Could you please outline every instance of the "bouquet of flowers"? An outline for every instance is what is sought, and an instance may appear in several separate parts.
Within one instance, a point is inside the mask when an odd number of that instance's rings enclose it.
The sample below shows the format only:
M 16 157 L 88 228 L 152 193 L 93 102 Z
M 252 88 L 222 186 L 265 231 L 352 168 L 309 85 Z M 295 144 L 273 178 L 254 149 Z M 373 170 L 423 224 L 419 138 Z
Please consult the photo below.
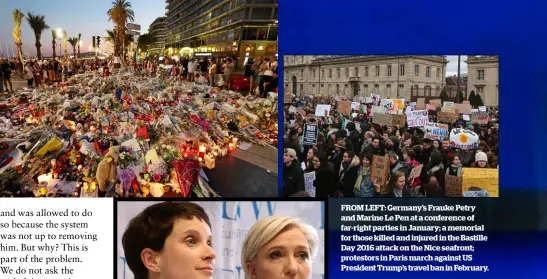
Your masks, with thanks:
M 162 164 L 150 164 L 144 166 L 143 170 L 144 171 L 140 173 L 141 180 L 142 179 L 148 182 L 165 183 L 169 183 L 170 181 L 170 177 L 169 172 L 166 166 Z
M 165 162 L 169 164 L 174 160 L 178 160 L 182 159 L 182 157 L 179 151 L 174 146 L 170 145 L 163 144 L 160 146 L 156 147 L 158 154 L 163 158 Z
M 134 151 L 130 148 L 125 147 L 121 147 L 119 157 L 118 166 L 122 169 L 124 169 L 138 161 L 138 160 Z

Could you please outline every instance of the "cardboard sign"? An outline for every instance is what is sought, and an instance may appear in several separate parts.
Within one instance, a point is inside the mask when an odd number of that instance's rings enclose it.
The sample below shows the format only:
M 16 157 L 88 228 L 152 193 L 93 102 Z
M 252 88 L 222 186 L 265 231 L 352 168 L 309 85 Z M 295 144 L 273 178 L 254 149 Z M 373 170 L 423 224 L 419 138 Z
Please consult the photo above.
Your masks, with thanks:
M 464 114 L 471 114 L 471 110 L 472 108 L 470 104 L 457 104 L 453 105 L 458 109 L 459 113 Z
M 405 125 L 406 123 L 406 116 L 402 114 L 397 114 L 399 115 L 391 115 L 392 119 L 392 125 L 401 127 Z
M 306 117 L 306 111 L 305 113 L 304 109 L 300 108 L 297 108 L 297 113 L 301 115 L 302 117 Z
M 311 172 L 304 173 L 305 185 L 305 190 L 308 194 L 311 197 L 315 197 L 316 191 L 316 189 L 313 184 L 316 178 L 315 173 L 315 171 Z
M 424 136 L 427 138 L 435 140 L 441 140 L 441 142 L 444 138 L 448 138 L 449 135 L 448 126 L 447 124 L 443 124 L 435 123 L 428 122 L 425 126 L 425 132 Z
M 456 103 L 452 102 L 444 102 L 443 107 L 451 108 L 455 106 L 453 105 Z
M 352 102 L 351 105 L 351 109 L 354 110 L 359 110 L 360 106 L 360 102 Z
M 435 107 L 441 107 L 441 103 L 442 103 L 441 99 L 431 99 L 433 100 L 429 100 L 429 104 Z
M 483 168 L 463 168 L 462 171 L 463 180 L 462 187 L 462 192 L 466 192 L 472 187 L 477 187 L 485 190 L 489 192 L 490 197 L 499 197 L 499 169 Z
M 289 113 L 296 113 L 297 109 L 297 108 L 291 105 L 288 110 Z
M 416 109 L 424 109 L 425 107 L 425 98 L 418 98 L 416 104 Z
M 436 106 L 428 104 L 426 106 L 426 110 L 429 111 L 434 111 L 436 110 Z
M 489 117 L 488 112 L 482 111 L 472 112 L 471 123 L 475 123 L 479 124 L 484 125 L 488 124 L 489 120 Z
M 387 184 L 388 176 L 390 168 L 389 165 L 389 158 L 387 157 L 380 156 L 374 155 L 373 158 L 372 162 L 372 166 L 370 176 L 370 178 L 373 182 L 376 178 L 378 183 L 379 184 L 383 187 Z
M 391 114 L 379 113 L 375 113 L 372 119 L 372 121 L 374 124 L 385 125 L 389 126 L 392 125 L 392 116 Z
M 413 168 L 412 169 L 409 175 L 408 180 L 410 185 L 412 185 L 412 184 L 415 179 L 420 177 L 423 168 L 423 164 L 421 164 Z
M 454 113 L 446 112 L 438 112 L 437 115 L 437 122 L 453 123 L 457 121 L 458 119 L 458 115 Z
M 428 116 L 428 111 L 426 110 L 416 110 L 410 112 L 406 114 L 407 118 L 407 123 L 408 127 L 420 127 L 425 126 L 429 119 Z
M 441 112 L 453 113 L 458 114 L 458 112 L 456 108 L 454 107 L 442 107 L 441 110 Z
M 292 98 L 293 96 L 290 90 L 286 90 L 284 93 L 284 104 L 288 104 L 293 102 Z
M 338 104 L 338 112 L 342 113 L 344 115 L 350 115 L 352 111 L 351 104 L 352 106 L 352 102 L 348 101 L 339 101 Z
M 468 149 L 478 149 L 479 138 L 477 134 L 472 131 L 466 129 L 456 128 L 451 130 L 450 135 L 450 144 L 453 148 Z
M 387 114 L 388 112 L 388 110 L 380 106 L 374 106 L 374 104 L 371 108 L 371 111 L 373 115 L 377 113 L 383 114 Z
M 369 104 L 373 103 L 373 101 L 372 97 L 366 97 L 364 103 Z
M 317 145 L 318 129 L 317 125 L 308 124 L 304 124 L 303 139 L 303 144 L 306 145 Z
M 463 194 L 462 187 L 462 177 L 445 174 L 445 191 L 446 197 L 462 197 L 462 192 Z
M 321 104 L 319 104 L 316 106 L 315 115 L 316 116 L 328 116 L 330 114 L 331 106 L 332 105 Z M 326 111 L 326 115 L 325 115 L 325 111 Z

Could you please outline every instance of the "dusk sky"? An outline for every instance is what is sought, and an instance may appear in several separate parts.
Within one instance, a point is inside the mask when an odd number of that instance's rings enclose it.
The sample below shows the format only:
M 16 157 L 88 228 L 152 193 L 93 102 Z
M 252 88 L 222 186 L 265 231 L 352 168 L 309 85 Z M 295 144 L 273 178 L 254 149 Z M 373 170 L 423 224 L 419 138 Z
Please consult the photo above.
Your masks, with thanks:
M 66 30 L 68 37 L 78 37 L 78 32 L 82 34 L 82 43 L 81 52 L 88 52 L 92 42 L 92 36 L 106 36 L 106 29 L 113 29 L 113 22 L 108 21 L 107 11 L 112 7 L 112 0 L 6 0 L 0 0 L 0 46 L 4 56 L 6 56 L 6 43 L 8 44 L 10 57 L 14 40 L 12 35 L 13 29 L 13 20 L 12 11 L 19 8 L 26 16 L 28 12 L 44 15 L 46 23 L 53 29 L 61 28 Z M 135 23 L 141 25 L 141 34 L 146 33 L 149 26 L 157 17 L 165 16 L 165 0 L 129 0 L 135 15 Z M 23 51 L 24 55 L 34 56 L 36 52 L 34 34 L 25 17 L 22 24 Z M 51 30 L 46 30 L 42 33 L 41 44 L 41 51 L 44 56 L 52 56 Z M 108 51 L 108 45 L 101 39 L 101 51 Z M 67 42 L 69 54 L 73 51 L 71 45 Z M 59 47 L 57 42 L 56 51 L 58 55 Z

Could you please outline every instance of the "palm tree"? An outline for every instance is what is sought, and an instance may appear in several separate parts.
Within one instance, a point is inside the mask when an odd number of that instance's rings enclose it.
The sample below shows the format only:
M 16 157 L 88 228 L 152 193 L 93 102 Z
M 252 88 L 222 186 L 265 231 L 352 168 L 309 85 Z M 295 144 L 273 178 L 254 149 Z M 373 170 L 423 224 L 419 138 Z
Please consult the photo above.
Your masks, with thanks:
M 66 30 L 61 31 L 63 32 L 63 40 L 64 54 L 64 58 L 67 59 L 68 59 L 68 55 L 67 42 L 68 39 Z
M 115 38 L 116 38 L 115 34 L 113 30 L 106 30 L 107 34 L 107 35 L 108 36 L 104 37 L 106 42 L 109 42 L 115 45 Z
M 15 44 L 16 44 L 18 56 L 22 64 L 23 62 L 24 64 L 23 57 L 22 49 L 21 32 L 21 24 L 22 20 L 24 17 L 23 13 L 18 9 L 13 10 L 13 19 L 14 27 L 12 35 L 13 35 Z
M 28 14 L 27 12 L 27 20 L 31 28 L 33 29 L 35 37 L 36 43 L 35 42 L 37 56 L 39 60 L 40 59 L 42 58 L 40 47 L 41 49 L 41 45 L 40 41 L 43 30 L 51 28 L 45 23 L 45 16 L 43 15 L 36 15 L 29 12 Z
M 78 38 L 76 37 L 72 37 L 68 39 L 68 42 L 72 45 L 73 49 L 73 53 L 75 59 L 76 57 L 76 47 L 78 44 Z
M 52 36 L 52 44 L 53 54 L 53 58 L 56 58 L 56 45 L 57 35 L 55 30 L 51 30 Z
M 124 38 L 126 29 L 126 25 L 128 21 L 133 22 L 134 20 L 134 13 L 131 7 L 131 4 L 125 0 L 114 0 L 112 3 L 112 8 L 108 10 L 107 14 L 109 17 L 109 21 L 113 21 L 115 25 L 114 31 L 115 37 L 114 51 L 117 56 L 121 55 L 122 51 L 120 48 L 124 42 Z

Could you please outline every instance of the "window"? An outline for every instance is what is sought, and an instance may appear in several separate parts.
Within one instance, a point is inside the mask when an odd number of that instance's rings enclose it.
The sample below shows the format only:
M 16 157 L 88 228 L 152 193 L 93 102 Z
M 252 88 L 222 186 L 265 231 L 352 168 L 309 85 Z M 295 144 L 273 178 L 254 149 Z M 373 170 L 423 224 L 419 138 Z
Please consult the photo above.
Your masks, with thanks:
M 389 65 L 387 67 L 387 75 L 390 76 L 392 75 L 392 67 L 393 66 Z
M 338 84 L 336 84 L 336 94 L 338 95 L 340 94 L 339 90 L 340 92 L 340 85 Z
M 430 78 L 430 66 L 426 66 L 426 78 Z
M 355 67 L 355 76 L 358 77 L 359 75 L 359 67 Z
M 368 77 L 369 73 L 369 70 L 368 72 L 369 68 L 367 67 L 365 67 L 365 77 Z
M 332 78 L 332 69 L 329 69 L 329 78 Z
M 375 94 L 378 95 L 379 93 L 379 85 L 377 84 L 375 84 Z
M 337 77 L 340 78 L 341 76 L 340 70 L 338 67 L 337 72 Z
M 303 95 L 303 84 L 300 84 L 300 95 Z
M 368 94 L 368 84 L 364 84 L 364 90 L 365 94 Z
M 440 69 L 438 68 L 436 68 L 436 77 L 439 78 L 440 74 Z
M 325 76 L 324 70 L 321 70 L 321 78 L 324 78 Z
M 400 96 L 401 95 L 405 96 L 404 95 L 404 86 L 405 85 L 401 84 L 399 86 L 399 92 L 398 90 L 397 95 L 398 99 Z
M 324 84 L 321 84 L 321 88 L 325 87 L 324 86 Z
M 301 56 L 301 60 L 300 58 L 302 64 L 303 62 L 304 64 L 304 56 Z
M 254 7 L 253 9 L 252 7 L 251 19 L 271 19 L 272 15 L 272 9 L 270 8 L 258 8 Z
M 478 80 L 484 80 L 484 70 L 478 70 L 477 72 Z
M 304 77 L 303 76 L 304 72 L 301 68 L 300 73 L 300 78 L 303 79 Z
M 313 70 L 312 72 L 313 76 L 314 80 L 316 76 L 316 70 Z
M 376 76 L 380 76 L 380 66 L 376 66 Z
M 349 68 L 346 68 L 346 77 L 349 77 L 350 76 L 349 72 Z
M 415 76 L 419 76 L 419 65 L 415 65 Z
M 392 85 L 388 84 L 386 86 L 386 96 L 387 98 L 391 98 L 391 86 Z

